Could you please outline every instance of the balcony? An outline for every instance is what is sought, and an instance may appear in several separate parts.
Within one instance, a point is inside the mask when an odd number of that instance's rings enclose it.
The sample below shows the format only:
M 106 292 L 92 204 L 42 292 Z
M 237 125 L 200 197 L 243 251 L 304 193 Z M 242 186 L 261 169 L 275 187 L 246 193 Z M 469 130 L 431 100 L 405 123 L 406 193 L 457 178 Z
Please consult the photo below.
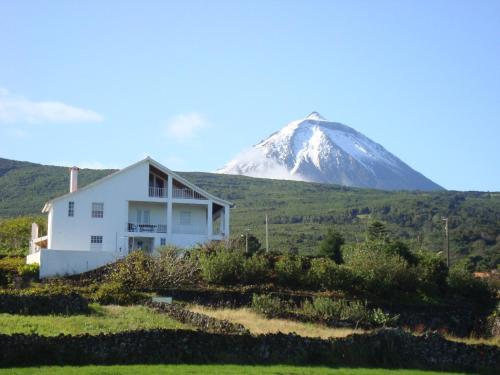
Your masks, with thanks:
M 167 188 L 161 187 L 157 187 L 149 186 L 149 197 L 167 198 Z
M 191 189 L 187 188 L 173 188 L 173 198 L 184 199 L 190 199 L 203 200 L 207 199 L 204 196 L 197 192 Z
M 126 227 L 127 231 L 127 232 L 142 233 L 167 233 L 167 225 L 165 224 L 143 224 L 127 223 Z

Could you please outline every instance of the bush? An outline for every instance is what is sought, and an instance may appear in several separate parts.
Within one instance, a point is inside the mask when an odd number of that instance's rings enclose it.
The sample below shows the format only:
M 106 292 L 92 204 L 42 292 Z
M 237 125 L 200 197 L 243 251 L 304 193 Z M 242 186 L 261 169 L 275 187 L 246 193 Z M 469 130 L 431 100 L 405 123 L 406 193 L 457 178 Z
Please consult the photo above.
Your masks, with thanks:
M 385 327 L 389 326 L 393 326 L 399 318 L 399 315 L 396 315 L 392 316 L 379 308 L 378 308 L 371 310 L 371 322 L 375 325 Z
M 425 293 L 430 295 L 443 293 L 446 289 L 447 284 L 448 268 L 439 254 L 428 252 L 421 252 L 417 254 L 418 263 L 417 268 L 417 273 L 419 284 L 419 289 Z
M 261 243 L 255 235 L 248 233 L 247 235 L 243 234 L 243 235 L 237 237 L 233 237 L 231 242 L 232 246 L 232 249 L 239 250 L 246 253 L 248 255 L 253 255 L 259 252 L 261 248 Z M 248 242 L 248 253 L 247 250 L 247 240 Z
M 244 260 L 243 265 L 242 275 L 242 279 L 245 283 L 252 284 L 264 282 L 268 279 L 270 269 L 269 262 L 264 256 L 254 255 L 253 256 Z
M 173 288 L 177 288 L 192 285 L 199 279 L 199 263 L 196 257 L 195 257 L 181 249 L 171 246 L 165 246 L 157 249 L 159 255 L 152 258 L 152 282 L 155 290 L 159 290 Z
M 148 299 L 148 295 L 132 290 L 127 290 L 122 283 L 118 282 L 108 282 L 100 285 L 97 290 L 93 293 L 92 298 L 93 301 L 104 305 L 110 304 L 125 305 L 129 305 L 141 303 Z
M 458 264 L 450 269 L 448 279 L 448 285 L 451 292 L 457 296 L 465 298 L 478 308 L 482 310 L 488 310 L 494 308 L 496 299 L 494 291 L 491 290 L 486 282 L 476 278 L 462 265 Z
M 327 258 L 317 258 L 311 260 L 311 264 L 307 276 L 308 285 L 314 289 L 341 290 L 350 290 L 355 282 L 354 276 L 350 269 L 343 265 L 339 265 Z
M 295 256 L 291 255 L 287 255 L 282 257 L 275 263 L 275 269 L 278 283 L 284 286 L 291 287 L 296 287 L 301 285 L 303 281 L 303 263 L 302 258 Z
M 346 302 L 342 300 L 333 300 L 329 298 L 325 297 L 315 297 L 311 300 L 305 300 L 301 308 L 301 313 L 315 320 L 325 321 L 332 320 L 341 320 L 341 312 L 343 309 L 343 304 Z
M 18 275 L 18 269 L 24 265 L 25 265 L 25 257 L 9 256 L 0 257 L 0 286 L 5 286 L 11 282 L 12 282 L 13 278 Z
M 304 315 L 312 319 L 324 322 L 329 321 L 347 321 L 356 324 L 356 326 L 362 323 L 374 323 L 382 325 L 382 323 L 392 321 L 390 316 L 379 309 L 373 311 L 368 308 L 366 302 L 356 301 L 349 301 L 342 299 L 338 299 L 336 300 L 325 297 L 313 297 L 312 301 L 308 300 L 304 301 L 301 307 L 300 312 Z
M 31 279 L 38 279 L 39 277 L 39 268 L 40 268 L 39 264 L 23 264 L 22 266 L 18 267 L 17 271 L 18 275 L 24 278 Z
M 275 297 L 270 294 L 265 294 L 261 295 L 253 294 L 251 308 L 255 311 L 269 318 L 280 317 L 288 313 L 289 308 L 290 310 L 291 304 L 288 302 L 282 301 L 279 297 Z
M 117 262 L 112 272 L 108 277 L 108 281 L 121 284 L 124 289 L 130 291 L 138 291 L 151 290 L 153 287 L 153 279 L 154 273 L 153 260 L 151 256 L 141 251 L 134 251 L 128 255 L 128 256 Z
M 341 249 L 341 247 L 345 242 L 344 238 L 340 232 L 330 229 L 329 229 L 325 237 L 321 242 L 319 248 L 319 253 L 329 258 L 335 262 L 335 263 L 339 264 L 343 263 L 343 259 Z
M 202 278 L 209 283 L 219 284 L 228 283 L 234 283 L 238 282 L 243 268 L 243 260 L 244 258 L 242 253 L 238 251 L 232 251 L 223 249 L 211 254 L 209 253 L 201 253 L 199 258 Z
M 379 247 L 370 247 L 371 243 L 366 243 L 353 246 L 346 254 L 346 264 L 360 281 L 359 285 L 366 291 L 377 296 L 393 298 L 398 296 L 398 293 L 415 293 L 418 282 L 416 273 L 414 267 L 409 267 L 406 261 L 398 255 L 389 254 Z

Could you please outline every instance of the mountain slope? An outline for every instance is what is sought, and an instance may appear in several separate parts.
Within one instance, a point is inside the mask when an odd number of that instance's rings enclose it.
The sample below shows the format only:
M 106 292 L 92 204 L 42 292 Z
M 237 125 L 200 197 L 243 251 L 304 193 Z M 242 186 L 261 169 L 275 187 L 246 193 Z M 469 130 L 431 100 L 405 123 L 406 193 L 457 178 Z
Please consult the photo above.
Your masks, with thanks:
M 381 146 L 362 134 L 343 124 L 328 121 L 315 112 L 304 119 L 293 121 L 277 132 L 241 154 L 217 172 L 225 174 L 238 174 L 257 177 L 288 179 L 390 190 L 442 190 L 441 187 L 410 167 Z
M 449 191 L 423 192 L 389 191 L 344 187 L 336 185 L 254 178 L 244 176 L 194 172 L 180 172 L 185 178 L 217 196 L 234 202 L 235 206 L 231 211 L 231 233 L 238 236 L 248 228 L 264 243 L 265 215 L 269 217 L 269 240 L 271 249 L 286 251 L 292 248 L 304 253 L 315 253 L 318 243 L 329 228 L 334 227 L 345 235 L 347 242 L 364 240 L 368 221 L 377 219 L 385 222 L 392 233 L 399 238 L 413 241 L 416 246 L 435 251 L 441 250 L 444 243 L 442 217 L 450 217 L 450 239 L 453 258 L 479 254 L 476 260 L 494 265 L 500 261 L 500 193 L 486 192 L 457 192 Z M 49 199 L 67 192 L 69 183 L 69 168 L 14 161 L 0 158 L 0 218 L 31 214 L 40 214 L 44 203 Z M 114 171 L 82 169 L 79 176 L 79 185 L 83 186 Z

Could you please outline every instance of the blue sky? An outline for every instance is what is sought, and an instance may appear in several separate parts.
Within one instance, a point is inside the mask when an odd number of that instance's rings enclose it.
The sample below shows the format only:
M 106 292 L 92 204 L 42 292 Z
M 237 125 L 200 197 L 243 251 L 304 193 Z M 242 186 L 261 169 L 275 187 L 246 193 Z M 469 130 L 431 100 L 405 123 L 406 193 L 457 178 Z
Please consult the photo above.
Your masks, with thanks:
M 227 1 L 10 1 L 0 2 L 0 157 L 51 164 L 97 167 L 122 167 L 148 155 L 176 170 L 214 171 L 242 151 L 288 123 L 316 111 L 330 120 L 346 123 L 379 143 L 414 168 L 448 189 L 500 191 L 500 1 Z

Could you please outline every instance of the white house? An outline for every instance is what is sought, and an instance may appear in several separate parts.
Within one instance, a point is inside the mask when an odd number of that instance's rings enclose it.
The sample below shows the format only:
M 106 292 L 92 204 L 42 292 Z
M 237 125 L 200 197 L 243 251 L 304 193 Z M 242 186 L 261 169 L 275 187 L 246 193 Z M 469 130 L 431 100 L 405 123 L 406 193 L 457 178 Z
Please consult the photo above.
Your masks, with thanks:
M 71 168 L 70 177 L 70 192 L 46 203 L 42 211 L 48 214 L 47 236 L 39 237 L 36 223 L 32 228 L 32 238 L 27 263 L 40 263 L 40 277 L 79 273 L 94 269 L 125 256 L 132 250 L 139 249 L 150 253 L 160 246 L 170 244 L 185 248 L 212 240 L 223 240 L 229 237 L 230 202 L 216 197 L 196 186 L 149 157 L 143 160 L 83 187 L 78 189 L 78 167 Z

